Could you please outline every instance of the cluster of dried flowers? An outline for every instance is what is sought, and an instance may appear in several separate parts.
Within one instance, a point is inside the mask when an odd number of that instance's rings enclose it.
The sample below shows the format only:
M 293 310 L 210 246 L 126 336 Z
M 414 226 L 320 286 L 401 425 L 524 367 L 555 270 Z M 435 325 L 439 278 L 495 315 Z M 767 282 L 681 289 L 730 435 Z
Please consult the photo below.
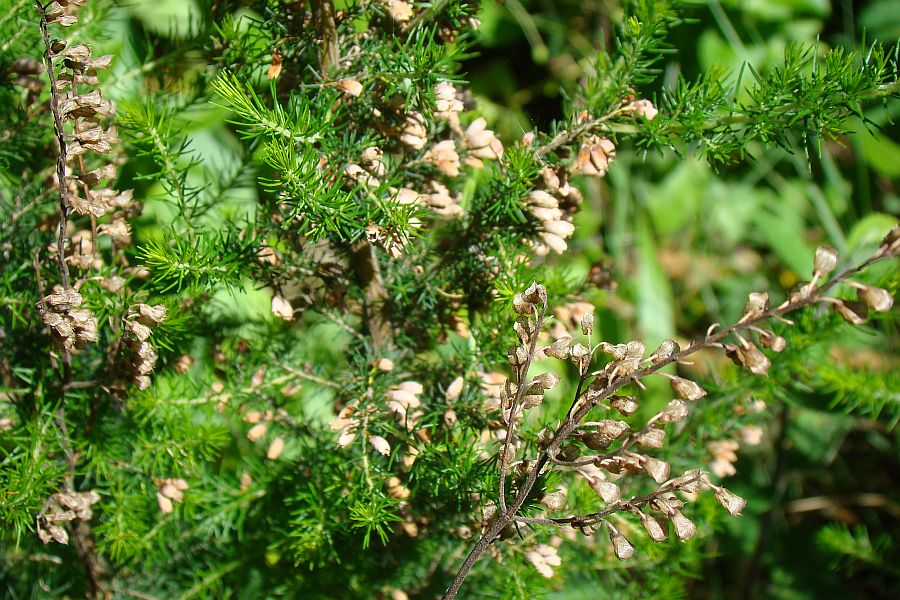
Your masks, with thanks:
M 38 313 L 66 354 L 72 353 L 99 339 L 97 319 L 86 305 L 82 291 L 86 281 L 96 281 L 103 288 L 114 293 L 124 293 L 125 276 L 145 277 L 146 271 L 129 267 L 122 251 L 132 240 L 128 219 L 138 215 L 139 206 L 133 201 L 132 190 L 120 192 L 110 187 L 117 176 L 118 157 L 113 154 L 119 141 L 111 121 L 116 107 L 99 91 L 98 71 L 109 68 L 112 55 L 95 57 L 89 45 L 50 38 L 50 25 L 69 27 L 78 22 L 78 8 L 86 4 L 86 0 L 62 0 L 36 6 L 40 12 L 40 27 L 45 46 L 45 68 L 50 84 L 50 106 L 59 147 L 55 183 L 60 193 L 58 242 L 47 249 L 60 265 L 61 283 L 38 303 Z M 149 376 L 158 357 L 148 341 L 152 327 L 157 327 L 165 316 L 165 307 L 140 304 L 131 309 L 123 320 L 123 337 L 130 352 L 130 371 L 132 383 L 143 389 L 149 385 Z M 111 257 L 121 268 L 119 274 L 91 277 L 91 273 L 104 267 L 104 256 L 99 252 L 97 240 L 100 235 L 111 239 Z M 71 216 L 87 217 L 80 229 Z M 70 278 L 69 266 L 79 273 L 74 281 Z
M 503 154 L 503 145 L 493 131 L 487 129 L 484 118 L 477 118 L 465 128 L 461 127 L 459 115 L 465 108 L 463 92 L 458 91 L 452 83 L 440 82 L 434 90 L 435 109 L 432 114 L 435 121 L 430 124 L 422 113 L 416 110 L 405 112 L 394 122 L 387 120 L 381 110 L 376 108 L 373 115 L 376 125 L 386 137 L 397 141 L 395 155 L 386 158 L 383 148 L 373 146 L 365 149 L 356 162 L 345 165 L 343 171 L 348 183 L 363 185 L 373 194 L 383 194 L 385 200 L 400 205 L 413 205 L 426 209 L 437 217 L 446 219 L 463 217 L 464 212 L 459 203 L 459 196 L 451 194 L 452 182 L 464 174 L 464 169 L 480 169 L 487 161 L 500 159 Z M 429 176 L 422 178 L 417 177 L 415 183 L 399 187 L 383 187 L 382 180 L 386 172 L 395 170 L 390 163 L 403 160 L 430 165 Z M 370 242 L 381 247 L 392 257 L 398 258 L 409 241 L 409 235 L 372 223 L 366 234 Z M 348 94 L 355 96 L 362 92 L 362 85 L 354 79 L 342 79 L 338 86 Z M 409 223 L 415 228 L 422 224 L 415 216 Z M 440 136 L 436 141 L 431 137 Z
M 512 306 L 519 316 L 513 327 L 520 343 L 509 351 L 509 363 L 514 375 L 500 387 L 500 407 L 505 430 L 498 459 L 501 471 L 497 505 L 489 501 L 483 512 L 481 538 L 444 597 L 453 598 L 471 566 L 494 540 L 513 536 L 519 524 L 554 525 L 589 536 L 606 526 L 614 555 L 624 561 L 636 551 L 626 535 L 631 528 L 622 516 L 634 515 L 649 538 L 657 543 L 668 537 L 670 529 L 682 542 L 696 535 L 697 527 L 682 510 L 703 489 L 712 490 L 720 504 L 732 515 L 740 515 L 746 501 L 714 482 L 706 471 L 692 469 L 673 477 L 669 463 L 653 455 L 665 443 L 667 426 L 685 421 L 693 404 L 708 394 L 697 382 L 661 370 L 702 349 L 719 348 L 739 366 L 758 376 L 767 376 L 772 359 L 759 346 L 775 354 L 785 349 L 785 340 L 760 324 L 773 318 L 792 324 L 783 314 L 818 303 L 830 304 L 850 324 L 859 325 L 868 310 L 888 311 L 894 302 L 888 291 L 854 281 L 850 278 L 875 261 L 900 255 L 900 227 L 893 228 L 870 259 L 827 280 L 838 264 L 838 252 L 824 245 L 817 250 L 811 283 L 804 284 L 777 308 L 770 307 L 767 292 L 751 293 L 741 319 L 730 327 L 711 326 L 705 337 L 683 349 L 674 340 L 666 340 L 650 354 L 638 339 L 620 345 L 593 341 L 593 312 L 581 311 L 579 322 L 583 343 L 563 329 L 555 329 L 552 339 L 542 330 L 547 309 L 547 291 L 537 283 L 515 296 Z M 558 384 L 560 378 L 551 372 L 530 376 L 532 361 L 541 356 L 573 362 L 579 373 L 575 397 L 564 419 L 554 428 L 547 427 L 537 434 L 537 457 L 519 458 L 525 442 L 517 433 L 525 412 L 542 404 L 545 392 Z M 567 506 L 567 492 L 563 486 L 545 494 L 540 502 L 550 514 L 545 517 L 522 517 L 518 513 L 541 474 L 550 468 L 561 468 L 584 480 L 598 496 L 598 510 L 584 515 L 553 517 Z M 630 383 L 643 390 L 641 379 L 654 375 L 667 378 L 675 397 L 663 409 L 635 429 L 626 419 L 639 409 L 640 396 L 622 391 Z M 715 457 L 717 475 L 728 475 L 739 444 L 725 439 L 709 447 Z M 559 557 L 544 546 L 529 552 L 527 558 L 541 574 L 550 577 Z M 642 474 L 656 484 L 656 490 L 641 497 L 623 494 L 623 481 Z M 846 300 L 823 295 L 840 282 L 855 288 L 857 300 Z M 600 368 L 592 367 L 595 357 L 607 356 Z M 507 485 L 513 485 L 512 502 L 508 504 Z M 750 442 L 758 441 L 758 435 L 748 432 Z
M 87 343 L 97 341 L 97 319 L 89 309 L 81 308 L 83 296 L 73 288 L 65 289 L 58 285 L 55 291 L 41 299 L 37 306 L 39 315 L 44 323 L 60 343 L 65 352 L 72 353 Z
M 54 541 L 61 544 L 68 544 L 69 538 L 68 530 L 60 524 L 76 520 L 87 521 L 92 518 L 92 505 L 98 502 L 100 497 L 94 490 L 85 492 L 61 492 L 54 494 L 48 498 L 36 520 L 36 528 L 39 539 L 45 544 Z
M 110 187 L 117 176 L 119 157 L 113 154 L 119 141 L 111 120 L 116 107 L 100 93 L 98 72 L 111 66 L 112 55 L 96 57 L 88 45 L 50 38 L 50 26 L 70 27 L 78 22 L 78 8 L 86 4 L 86 0 L 58 0 L 45 5 L 36 1 L 44 47 L 44 65 L 50 85 L 50 105 L 58 147 L 54 186 L 59 190 L 58 239 L 47 251 L 58 262 L 61 282 L 37 303 L 38 314 L 67 357 L 98 339 L 98 322 L 84 295 L 85 283 L 92 282 L 113 293 L 125 293 L 126 276 L 144 277 L 147 272 L 129 267 L 123 249 L 132 241 L 128 220 L 138 213 L 139 207 L 134 203 L 131 190 L 120 192 Z M 152 306 L 140 303 L 133 306 L 117 323 L 121 323 L 121 340 L 110 344 L 108 351 L 112 357 L 125 345 L 128 367 L 122 371 L 138 389 L 146 389 L 158 357 L 148 338 L 165 318 L 166 310 L 162 305 Z M 77 520 L 84 523 L 91 518 L 91 508 L 100 498 L 95 492 L 62 491 L 49 497 L 36 520 L 38 537 L 45 543 L 52 541 L 68 545 L 69 533 L 63 524 Z M 159 507 L 164 512 L 170 512 L 188 485 L 179 479 L 157 481 Z M 113 274 L 101 276 L 90 273 L 101 270 L 106 262 L 97 245 L 99 235 L 111 239 L 111 257 L 120 269 Z M 65 422 L 64 405 L 57 414 L 60 423 Z M 77 527 L 71 535 L 82 535 Z M 74 459 L 70 458 L 70 469 L 74 469 Z M 77 224 L 73 217 L 84 217 Z M 77 273 L 70 277 L 70 267 Z
M 164 514 L 171 513 L 174 509 L 174 503 L 179 503 L 183 501 L 183 494 L 189 487 L 188 483 L 184 480 L 179 478 L 154 479 L 154 484 L 157 490 L 157 501 L 160 511 Z
M 127 334 L 125 338 L 130 351 L 130 370 L 133 384 L 142 390 L 150 386 L 149 374 L 152 372 L 158 357 L 153 347 L 148 340 L 152 333 L 153 328 L 157 327 L 165 318 L 167 310 L 165 306 L 161 305 L 152 306 L 145 304 L 139 304 L 130 308 L 126 315 L 123 323 Z
M 387 439 L 382 436 L 371 433 L 368 429 L 369 421 L 374 420 L 376 415 L 386 415 L 395 420 L 405 430 L 428 442 L 430 434 L 427 429 L 419 428 L 419 421 L 424 415 L 421 405 L 420 395 L 425 391 L 421 383 L 409 380 L 394 385 L 386 392 L 384 401 L 362 403 L 357 400 L 345 405 L 331 423 L 331 429 L 340 433 L 337 442 L 339 447 L 346 447 L 353 443 L 361 432 L 369 445 L 379 453 L 386 456 L 391 453 L 391 446 Z M 407 469 L 412 465 L 417 454 L 417 448 L 408 444 L 402 457 L 401 464 Z

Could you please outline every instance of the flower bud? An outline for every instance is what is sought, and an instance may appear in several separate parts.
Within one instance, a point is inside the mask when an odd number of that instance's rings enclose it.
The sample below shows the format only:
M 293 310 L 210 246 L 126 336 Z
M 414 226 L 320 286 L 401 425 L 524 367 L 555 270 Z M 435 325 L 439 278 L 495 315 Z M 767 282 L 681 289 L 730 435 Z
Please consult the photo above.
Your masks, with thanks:
M 273 295 L 271 302 L 271 311 L 273 315 L 287 321 L 293 320 L 294 316 L 293 313 L 293 309 L 290 303 L 284 298 L 278 295 Z
M 375 450 L 381 454 L 386 456 L 390 454 L 391 450 L 389 442 L 384 438 L 380 436 L 376 435 L 371 435 L 367 438 L 369 442 Z
M 455 400 L 460 396 L 464 383 L 464 378 L 458 375 L 451 383 L 447 388 L 445 395 L 446 400 Z
M 346 79 L 341 79 L 336 83 L 341 90 L 350 95 L 356 97 L 360 96 L 363 89 L 362 84 L 355 80 L 344 78 Z
M 267 426 L 261 423 L 256 425 L 249 430 L 247 434 L 248 440 L 252 442 L 264 436 L 267 430 Z
M 267 459 L 272 460 L 276 460 L 280 456 L 283 451 L 285 446 L 285 442 L 283 438 L 279 436 L 274 439 L 269 446 L 267 450 Z
M 174 506 L 171 500 L 162 494 L 158 492 L 157 495 L 158 506 L 160 510 L 163 514 L 168 514 L 174 511 Z

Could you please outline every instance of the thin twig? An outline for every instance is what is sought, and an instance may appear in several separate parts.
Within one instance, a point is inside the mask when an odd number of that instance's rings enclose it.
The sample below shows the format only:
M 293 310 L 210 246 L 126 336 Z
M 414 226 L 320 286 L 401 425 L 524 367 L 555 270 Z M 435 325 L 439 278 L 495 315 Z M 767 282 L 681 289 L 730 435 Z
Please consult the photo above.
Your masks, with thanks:
M 67 147 L 62 118 L 59 108 L 59 100 L 55 70 L 51 56 L 51 42 L 49 34 L 46 12 L 43 6 L 39 0 L 35 0 L 35 5 L 40 15 L 40 29 L 44 44 L 44 62 L 50 84 L 50 105 L 54 120 L 54 127 L 59 149 L 56 164 L 56 171 L 60 190 L 59 207 L 59 221 L 57 241 L 57 260 L 61 276 L 61 283 L 64 289 L 70 289 L 70 284 L 68 267 L 65 261 L 65 250 L 69 208 L 67 198 L 66 166 L 67 162 Z

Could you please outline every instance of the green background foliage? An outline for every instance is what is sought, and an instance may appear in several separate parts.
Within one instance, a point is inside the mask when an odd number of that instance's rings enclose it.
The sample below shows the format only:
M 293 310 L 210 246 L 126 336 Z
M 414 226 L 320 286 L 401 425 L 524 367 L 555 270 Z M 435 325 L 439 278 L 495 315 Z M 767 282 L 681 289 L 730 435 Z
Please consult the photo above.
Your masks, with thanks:
M 64 396 L 80 452 L 79 482 L 102 495 L 93 522 L 98 551 L 110 562 L 115 597 L 374 598 L 402 589 L 413 599 L 439 596 L 471 544 L 458 530 L 478 522 L 482 500 L 497 494 L 496 464 L 477 449 L 486 421 L 475 371 L 505 370 L 506 351 L 514 342 L 509 299 L 536 278 L 548 287 L 552 306 L 583 299 L 597 306 L 595 338 L 615 342 L 697 338 L 711 324 L 738 320 L 749 292 L 766 289 L 778 303 L 809 273 L 816 245 L 827 242 L 848 267 L 868 257 L 900 213 L 900 144 L 897 97 L 881 100 L 866 92 L 895 55 L 900 22 L 893 2 L 719 1 L 683 3 L 671 19 L 660 2 L 512 1 L 438 4 L 442 22 L 455 23 L 477 13 L 481 29 L 450 43 L 438 43 L 438 28 L 421 28 L 405 39 L 366 39 L 362 82 L 381 96 L 342 104 L 337 88 L 315 85 L 316 46 L 299 41 L 281 2 L 90 1 L 72 36 L 116 57 L 100 86 L 115 103 L 125 159 L 117 187 L 133 187 L 144 205 L 126 255 L 151 277 L 130 282 L 130 298 L 167 305 L 169 317 L 152 337 L 162 360 L 148 390 L 114 394 L 81 387 L 57 394 L 42 328 L 31 309 L 38 298 L 31 252 L 49 245 L 53 233 L 42 225 L 55 211 L 37 176 L 22 182 L 30 157 L 52 148 L 50 120 L 20 113 L 20 91 L 6 78 L 0 85 L 0 180 L 0 362 L 0 414 L 18 425 L 0 433 L 0 588 L 8 598 L 82 596 L 88 585 L 74 549 L 39 544 L 33 518 L 64 477 L 53 414 Z M 613 557 L 603 534 L 560 546 L 563 565 L 552 580 L 540 577 L 515 545 L 546 541 L 558 532 L 538 527 L 504 544 L 504 561 L 478 563 L 461 598 L 887 598 L 898 588 L 900 368 L 896 313 L 879 314 L 864 330 L 851 327 L 829 312 L 811 307 L 777 331 L 789 341 L 766 379 L 750 379 L 712 352 L 684 369 L 710 392 L 664 452 L 675 473 L 709 463 L 708 445 L 753 424 L 765 431 L 760 445 L 743 445 L 727 486 L 749 501 L 742 518 L 725 516 L 712 497 L 701 496 L 690 512 L 702 532 L 688 543 L 633 538 L 638 553 L 624 566 Z M 344 310 L 364 293 L 331 269 L 371 221 L 405 230 L 421 210 L 375 201 L 319 178 L 317 151 L 343 165 L 381 138 L 344 125 L 364 117 L 371 104 L 399 97 L 427 115 L 434 110 L 433 86 L 444 79 L 468 83 L 472 104 L 505 143 L 504 169 L 492 164 L 467 178 L 461 192 L 471 223 L 439 222 L 394 262 L 382 257 L 397 349 L 384 352 L 359 337 L 360 319 Z M 539 174 L 514 142 L 533 129 L 555 135 L 582 109 L 604 114 L 630 87 L 662 110 L 648 126 L 622 125 L 612 166 L 606 178 L 575 181 L 586 196 L 567 252 L 527 267 L 514 261 L 529 230 L 518 203 Z M 393 440 L 393 454 L 377 456 L 359 435 L 354 446 L 339 451 L 329 423 L 345 400 L 383 394 L 404 379 L 424 383 L 422 425 L 432 433 L 426 445 L 389 419 L 373 420 L 370 433 Z M 31 2 L 0 0 L 0 74 L 18 57 L 41 55 Z M 415 466 L 405 481 L 420 520 L 414 537 L 399 529 L 406 507 L 383 484 L 398 471 L 404 444 L 420 446 Z M 575 387 L 564 383 L 529 419 L 526 442 L 563 412 Z M 170 515 L 159 514 L 152 478 L 185 477 L 192 487 Z M 250 409 L 278 415 L 264 440 L 248 441 L 243 417 Z M 861 277 L 896 294 L 900 283 L 896 263 L 878 264 Z M 468 380 L 454 406 L 460 425 L 444 427 L 445 387 L 460 373 Z M 272 317 L 269 302 L 276 287 L 297 309 L 293 325 Z M 650 416 L 671 398 L 667 385 L 651 385 L 638 418 Z M 126 309 L 122 299 L 98 295 L 92 308 L 103 320 Z M 589 510 L 598 500 L 586 485 L 568 490 L 573 507 Z M 280 461 L 265 460 L 266 443 L 277 433 L 288 441 Z M 275 42 L 285 65 L 281 80 L 266 80 Z M 256 259 L 263 245 L 291 257 L 278 267 Z M 85 353 L 75 365 L 100 374 L 100 353 Z M 617 286 L 591 284 L 592 268 L 607 271 Z M 449 239 L 459 244 L 438 261 L 429 249 Z M 402 366 L 390 374 L 371 365 L 385 356 Z M 468 319 L 470 337 L 455 334 L 451 317 Z M 739 133 L 715 125 L 724 114 L 740 123 Z M 383 186 L 401 185 L 407 173 L 389 171 Z M 572 382 L 572 367 L 541 361 Z M 173 368 L 185 353 L 195 360 L 185 374 Z M 501 275 L 491 279 L 485 257 L 495 260 Z M 734 410 L 764 401 L 761 412 Z

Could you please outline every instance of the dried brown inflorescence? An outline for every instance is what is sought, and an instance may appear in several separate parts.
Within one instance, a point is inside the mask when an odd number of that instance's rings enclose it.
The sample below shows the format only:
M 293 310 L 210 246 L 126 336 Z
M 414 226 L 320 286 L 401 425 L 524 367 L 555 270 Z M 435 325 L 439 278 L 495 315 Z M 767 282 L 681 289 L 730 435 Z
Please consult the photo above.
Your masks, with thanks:
M 78 22 L 78 8 L 87 2 L 70 0 L 35 5 L 40 14 L 41 32 L 45 47 L 44 64 L 50 84 L 50 106 L 55 128 L 58 154 L 55 184 L 60 190 L 58 240 L 49 250 L 59 264 L 61 280 L 59 288 L 38 303 L 39 314 L 67 355 L 76 351 L 86 343 L 98 341 L 97 322 L 80 291 L 86 277 L 71 282 L 69 267 L 74 267 L 81 275 L 103 267 L 104 259 L 97 249 L 97 237 L 111 237 L 114 254 L 130 242 L 130 227 L 127 220 L 136 211 L 130 190 L 119 192 L 110 187 L 118 174 L 114 158 L 109 158 L 119 141 L 110 121 L 115 109 L 98 88 L 98 72 L 110 67 L 112 55 L 95 57 L 89 45 L 51 38 L 50 26 L 68 27 Z M 100 286 L 117 293 L 123 290 L 124 279 L 114 275 L 99 279 Z M 73 215 L 87 218 L 84 226 L 69 236 Z M 118 258 L 125 261 L 120 251 Z
M 132 383 L 142 390 L 150 386 L 149 374 L 153 371 L 158 356 L 149 340 L 153 330 L 161 324 L 165 318 L 167 311 L 165 306 L 161 305 L 152 306 L 145 304 L 137 304 L 129 309 L 123 321 L 123 325 L 126 332 L 125 338 L 129 351 L 129 368 L 132 379 Z
M 92 506 L 99 501 L 100 497 L 94 490 L 85 492 L 60 492 L 52 495 L 45 503 L 36 520 L 36 528 L 39 539 L 45 544 L 54 541 L 61 544 L 67 545 L 69 541 L 69 534 L 67 530 L 62 524 L 77 520 L 88 521 L 92 518 Z
M 817 251 L 812 280 L 782 304 L 772 309 L 767 292 L 750 293 L 742 319 L 725 329 L 714 324 L 703 338 L 682 349 L 674 340 L 667 340 L 650 353 L 638 339 L 621 345 L 593 341 L 593 316 L 585 311 L 580 320 L 583 343 L 564 331 L 548 345 L 538 347 L 547 311 L 547 291 L 536 283 L 514 297 L 512 305 L 518 317 L 514 327 L 519 343 L 508 352 L 513 377 L 500 386 L 500 410 L 505 428 L 499 455 L 500 476 L 497 505 L 490 503 L 482 525 L 483 535 L 467 558 L 444 598 L 453 598 L 474 562 L 495 540 L 509 537 L 517 524 L 541 524 L 571 528 L 591 536 L 601 527 L 607 527 L 613 555 L 624 561 L 632 556 L 636 549 L 610 517 L 636 516 L 651 541 L 662 542 L 670 530 L 681 541 L 693 538 L 698 528 L 684 513 L 685 499 L 692 499 L 703 489 L 712 490 L 720 504 L 732 515 L 739 515 L 747 503 L 740 497 L 714 482 L 706 471 L 692 469 L 673 477 L 668 463 L 653 454 L 666 443 L 667 426 L 686 421 L 693 405 L 708 394 L 697 382 L 659 370 L 703 349 L 719 348 L 738 365 L 756 376 L 767 376 L 773 356 L 785 348 L 785 339 L 760 326 L 771 318 L 792 324 L 781 315 L 817 303 L 832 304 L 845 320 L 855 325 L 863 321 L 867 310 L 889 310 L 894 300 L 887 291 L 849 279 L 873 262 L 900 254 L 900 227 L 893 228 L 870 259 L 827 280 L 840 259 L 834 250 L 823 246 Z M 560 381 L 552 372 L 532 376 L 529 370 L 538 354 L 573 363 L 579 373 L 574 400 L 556 428 L 547 427 L 537 434 L 537 456 L 519 457 L 523 446 L 518 433 L 525 411 L 542 404 L 545 392 Z M 545 517 L 525 517 L 518 514 L 540 476 L 550 469 L 563 469 L 584 480 L 597 495 L 598 510 L 587 514 L 559 517 L 551 516 L 566 509 L 566 491 L 557 489 L 545 494 L 541 502 L 550 514 Z M 620 417 L 633 415 L 641 403 L 638 395 L 624 395 L 621 389 L 630 383 L 643 390 L 641 379 L 655 375 L 667 378 L 676 397 L 636 430 Z M 738 442 L 723 439 L 708 446 L 714 457 L 711 467 L 718 477 L 732 474 Z M 657 488 L 644 496 L 628 496 L 622 489 L 630 477 L 648 477 Z M 824 296 L 826 291 L 843 282 L 856 290 L 856 301 Z M 552 576 L 552 570 L 543 553 L 531 551 L 527 557 L 542 575 Z M 592 366 L 599 353 L 608 356 L 600 369 Z M 747 443 L 759 441 L 752 431 Z M 506 486 L 513 485 L 510 503 Z

